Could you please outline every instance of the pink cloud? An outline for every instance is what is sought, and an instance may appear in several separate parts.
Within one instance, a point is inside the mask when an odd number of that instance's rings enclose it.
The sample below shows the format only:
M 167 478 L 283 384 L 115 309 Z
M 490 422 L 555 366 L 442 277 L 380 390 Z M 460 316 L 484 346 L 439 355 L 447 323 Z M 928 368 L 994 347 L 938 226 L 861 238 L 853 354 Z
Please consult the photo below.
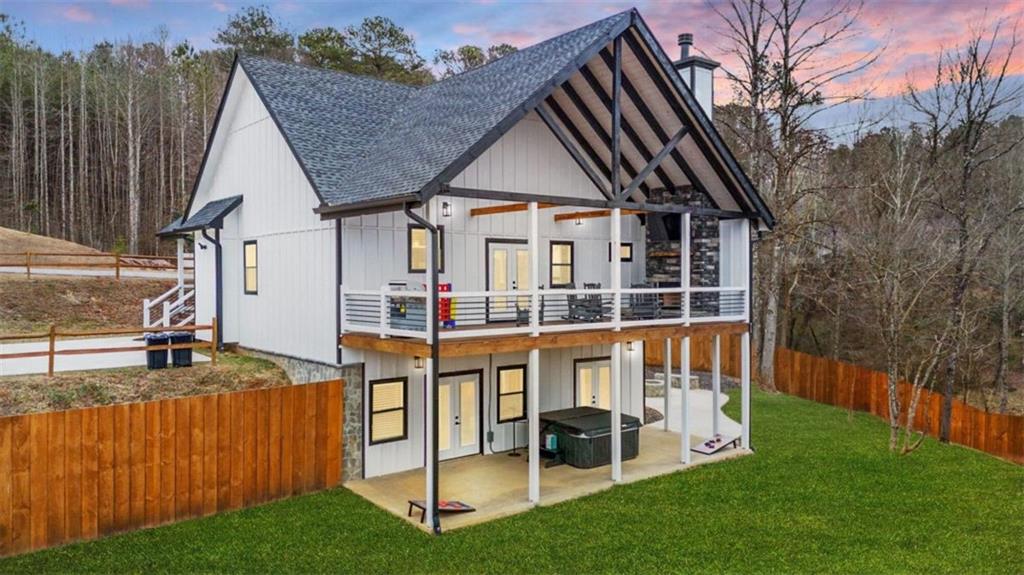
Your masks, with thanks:
M 139 8 L 146 7 L 150 5 L 150 0 L 108 0 L 111 5 L 124 7 Z
M 69 21 L 80 23 L 90 23 L 96 20 L 95 14 L 88 10 L 78 5 L 69 5 L 60 12 L 61 17 Z
M 475 36 L 483 34 L 486 32 L 486 28 L 482 25 L 463 23 L 457 23 L 452 26 L 452 32 L 458 35 L 465 36 Z
M 211 3 L 211 7 L 218 12 L 225 13 L 229 11 L 230 7 L 226 3 L 219 1 L 215 1 Z

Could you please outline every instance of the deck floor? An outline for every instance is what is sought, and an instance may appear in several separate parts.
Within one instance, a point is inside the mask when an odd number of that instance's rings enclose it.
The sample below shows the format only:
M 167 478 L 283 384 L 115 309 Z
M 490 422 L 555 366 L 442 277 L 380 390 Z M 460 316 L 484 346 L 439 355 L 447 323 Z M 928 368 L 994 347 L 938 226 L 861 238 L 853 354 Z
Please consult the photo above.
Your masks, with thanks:
M 440 462 L 440 500 L 457 499 L 474 506 L 477 511 L 466 513 L 442 514 L 442 529 L 448 530 L 477 524 L 526 511 L 535 506 L 527 500 L 528 465 L 525 449 L 520 457 L 511 457 L 506 453 L 472 456 Z M 693 453 L 691 465 L 680 464 L 680 434 L 665 430 L 658 423 L 641 428 L 639 456 L 624 462 L 622 483 L 628 483 L 752 453 L 744 449 L 726 449 L 710 456 Z M 419 523 L 420 513 L 415 509 L 412 517 L 407 517 L 409 499 L 425 499 L 425 470 L 421 468 L 371 479 L 350 481 L 345 484 L 349 489 L 381 507 L 426 530 L 426 526 Z M 544 469 L 542 461 L 540 505 L 549 505 L 610 488 L 613 484 L 610 478 L 611 468 L 607 466 L 584 470 L 564 465 Z M 691 443 L 695 445 L 703 440 L 691 435 Z

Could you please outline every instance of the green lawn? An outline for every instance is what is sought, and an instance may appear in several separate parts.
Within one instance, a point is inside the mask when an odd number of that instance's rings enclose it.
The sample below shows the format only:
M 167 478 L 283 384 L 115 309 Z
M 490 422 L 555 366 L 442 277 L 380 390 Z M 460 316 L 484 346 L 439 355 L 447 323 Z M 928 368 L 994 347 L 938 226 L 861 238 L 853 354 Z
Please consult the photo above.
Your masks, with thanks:
M 238 512 L 30 554 L 0 562 L 0 572 L 88 571 L 435 572 L 631 572 L 887 572 L 1024 573 L 1024 469 L 967 449 L 928 442 L 910 457 L 892 457 L 885 451 L 886 429 L 880 420 L 793 398 L 755 393 L 753 400 L 755 455 L 616 488 L 595 495 L 433 538 L 341 488 Z M 738 401 L 726 407 L 736 417 Z

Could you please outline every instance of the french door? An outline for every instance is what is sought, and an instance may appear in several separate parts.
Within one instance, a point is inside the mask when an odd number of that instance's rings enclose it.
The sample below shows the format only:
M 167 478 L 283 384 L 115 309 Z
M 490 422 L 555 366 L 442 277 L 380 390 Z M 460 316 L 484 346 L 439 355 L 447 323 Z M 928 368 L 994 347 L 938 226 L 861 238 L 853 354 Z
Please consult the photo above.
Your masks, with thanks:
M 519 242 L 489 241 L 488 245 L 488 290 L 496 291 L 528 290 L 530 285 L 529 274 L 529 251 L 526 243 Z M 530 296 L 509 297 L 505 296 L 488 297 L 488 321 L 516 321 L 519 317 L 516 310 L 527 310 L 529 306 Z
M 441 375 L 439 379 L 438 400 L 438 452 L 441 460 L 475 454 L 480 452 L 480 373 L 475 371 L 461 374 Z
M 577 406 L 590 406 L 605 409 L 610 409 L 611 389 L 610 384 L 611 376 L 610 359 L 601 359 L 576 363 L 576 390 Z

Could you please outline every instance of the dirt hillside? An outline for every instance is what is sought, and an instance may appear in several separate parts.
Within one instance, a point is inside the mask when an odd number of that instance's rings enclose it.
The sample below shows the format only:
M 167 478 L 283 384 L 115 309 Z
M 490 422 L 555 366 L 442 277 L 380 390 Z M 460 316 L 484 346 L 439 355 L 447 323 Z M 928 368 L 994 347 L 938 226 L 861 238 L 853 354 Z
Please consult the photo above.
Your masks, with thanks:
M 47 252 L 84 253 L 99 253 L 99 251 L 83 245 L 67 241 L 0 227 L 0 253 Z

